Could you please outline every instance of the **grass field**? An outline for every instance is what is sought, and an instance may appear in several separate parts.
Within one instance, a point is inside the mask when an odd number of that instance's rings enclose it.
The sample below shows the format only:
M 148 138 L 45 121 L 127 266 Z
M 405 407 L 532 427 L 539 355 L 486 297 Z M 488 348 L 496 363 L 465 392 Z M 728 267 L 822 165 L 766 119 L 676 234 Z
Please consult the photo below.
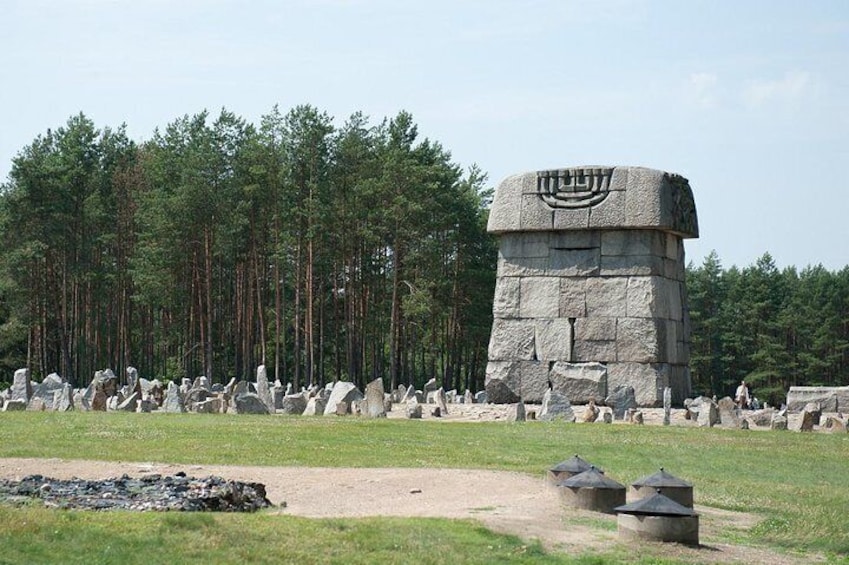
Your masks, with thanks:
M 243 416 L 110 413 L 0 413 L 0 457 L 43 457 L 177 463 L 260 465 L 480 468 L 518 471 L 541 475 L 549 467 L 575 453 L 602 466 L 624 485 L 661 467 L 694 483 L 696 504 L 754 513 L 762 519 L 748 532 L 734 532 L 732 542 L 822 554 L 841 562 L 849 555 L 849 434 L 833 435 L 649 426 L 589 425 L 535 422 L 448 423 L 428 421 Z M 634 558 L 617 554 L 572 556 L 545 553 L 538 545 L 489 532 L 473 522 L 430 519 L 311 520 L 262 513 L 253 515 L 201 515 L 93 513 L 0 507 L 0 562 L 42 562 L 243 562 L 436 563 L 605 563 Z M 647 555 L 643 562 L 659 562 Z

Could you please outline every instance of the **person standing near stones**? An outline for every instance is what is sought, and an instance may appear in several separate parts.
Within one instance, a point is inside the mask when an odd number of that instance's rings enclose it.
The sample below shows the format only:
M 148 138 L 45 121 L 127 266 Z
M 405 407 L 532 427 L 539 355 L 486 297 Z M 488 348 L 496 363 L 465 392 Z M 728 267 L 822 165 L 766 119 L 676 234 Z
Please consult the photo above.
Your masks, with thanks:
M 749 395 L 749 390 L 744 380 L 740 382 L 742 383 L 737 387 L 735 394 L 735 399 L 736 403 L 739 408 L 748 408 L 750 396 Z

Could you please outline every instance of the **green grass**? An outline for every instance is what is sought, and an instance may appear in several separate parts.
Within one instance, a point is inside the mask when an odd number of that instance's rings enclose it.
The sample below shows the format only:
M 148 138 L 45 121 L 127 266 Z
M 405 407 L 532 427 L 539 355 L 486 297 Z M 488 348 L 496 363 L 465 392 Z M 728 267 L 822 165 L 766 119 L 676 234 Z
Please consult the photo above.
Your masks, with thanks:
M 178 463 L 260 465 L 475 468 L 520 471 L 541 476 L 547 468 L 575 453 L 603 467 L 611 477 L 625 485 L 662 467 L 694 483 L 696 504 L 755 513 L 762 519 L 747 532 L 729 531 L 735 542 L 844 556 L 849 555 L 849 530 L 846 526 L 846 510 L 849 506 L 849 434 L 809 434 L 627 425 L 573 425 L 558 423 L 466 423 L 425 421 L 206 415 L 159 415 L 112 413 L 0 413 L 0 457 L 44 457 Z M 306 520 L 263 514 L 248 516 L 171 516 L 122 514 L 120 531 L 129 536 L 132 528 L 154 529 L 164 541 L 153 545 L 191 544 L 198 536 L 210 544 L 209 531 L 234 532 L 237 539 L 254 540 L 254 532 L 298 530 L 284 546 L 289 553 L 301 547 L 309 555 L 318 545 L 303 540 L 352 534 L 351 544 L 370 539 L 366 547 L 348 546 L 344 553 L 380 551 L 379 562 L 439 562 L 439 547 L 450 547 L 450 560 L 457 563 L 502 562 L 570 562 L 566 556 L 545 555 L 540 548 L 482 530 L 473 524 L 446 520 Z M 3 523 L 20 522 L 19 514 L 32 515 L 45 547 L 50 546 L 51 524 L 67 538 L 93 536 L 115 519 L 102 514 L 58 513 L 31 508 L 4 509 L 0 517 Z M 0 560 L 39 562 L 38 555 L 13 560 L 6 550 L 9 533 L 0 534 Z M 223 563 L 240 557 L 231 553 L 220 553 Z M 454 555 L 457 545 L 472 548 L 462 555 Z M 266 557 L 264 548 L 252 556 L 259 563 Z M 333 562 L 336 557 L 322 552 L 321 562 Z M 491 555 L 480 548 L 502 547 Z M 437 535 L 423 546 L 415 541 Z M 579 562 L 593 562 L 594 557 L 585 557 Z

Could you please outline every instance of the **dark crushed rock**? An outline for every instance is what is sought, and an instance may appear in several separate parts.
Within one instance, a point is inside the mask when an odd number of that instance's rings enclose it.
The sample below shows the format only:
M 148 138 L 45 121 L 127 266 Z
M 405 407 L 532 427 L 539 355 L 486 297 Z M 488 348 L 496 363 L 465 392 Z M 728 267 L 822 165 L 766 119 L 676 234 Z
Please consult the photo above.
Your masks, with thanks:
M 265 485 L 258 483 L 248 483 L 228 480 L 213 476 L 202 478 L 187 477 L 183 472 L 170 476 L 153 474 L 134 479 L 127 475 L 103 480 L 88 480 L 78 479 L 62 480 L 49 478 L 39 475 L 30 475 L 19 481 L 0 479 L 0 502 L 16 504 L 23 504 L 40 499 L 46 507 L 68 509 L 152 511 L 193 511 L 252 512 L 273 505 L 266 497 Z

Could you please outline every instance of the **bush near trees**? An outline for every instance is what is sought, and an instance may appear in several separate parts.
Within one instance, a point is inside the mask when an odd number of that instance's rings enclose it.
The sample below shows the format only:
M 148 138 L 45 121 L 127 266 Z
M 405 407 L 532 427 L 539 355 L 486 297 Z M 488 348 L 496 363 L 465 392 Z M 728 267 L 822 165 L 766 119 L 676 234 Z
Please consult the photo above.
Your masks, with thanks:
M 497 256 L 496 240 L 484 231 L 491 193 L 484 173 L 474 166 L 464 173 L 441 143 L 420 137 L 412 117 L 405 111 L 376 125 L 357 112 L 340 125 L 316 108 L 304 104 L 283 114 L 276 106 L 255 125 L 226 110 L 180 117 L 142 143 L 129 140 L 124 126 L 99 128 L 83 113 L 70 118 L 64 126 L 39 136 L 17 154 L 0 196 L 0 380 L 10 380 L 13 370 L 28 365 L 37 379 L 55 371 L 79 387 L 87 383 L 95 370 L 111 366 L 120 376 L 131 363 L 144 375 L 176 379 L 206 374 L 214 382 L 250 377 L 258 363 L 267 364 L 271 376 L 300 386 L 344 379 L 361 386 L 380 375 L 388 386 L 423 383 L 436 375 L 446 388 L 483 388 Z M 820 266 L 779 270 L 768 253 L 750 267 L 724 269 L 715 252 L 687 271 L 692 332 L 691 359 L 694 393 L 729 395 L 743 378 L 759 398 L 778 405 L 790 385 L 849 385 L 849 267 L 833 273 Z

